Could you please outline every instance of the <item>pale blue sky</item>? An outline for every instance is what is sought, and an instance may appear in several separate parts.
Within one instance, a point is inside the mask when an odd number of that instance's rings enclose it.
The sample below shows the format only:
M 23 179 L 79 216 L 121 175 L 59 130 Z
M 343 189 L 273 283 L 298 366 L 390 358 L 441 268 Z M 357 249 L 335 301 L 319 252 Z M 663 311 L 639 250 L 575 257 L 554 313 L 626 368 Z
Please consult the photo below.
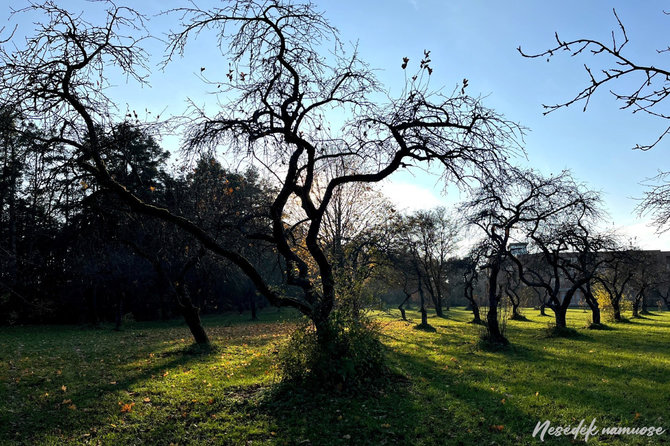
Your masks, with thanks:
M 420 60 L 424 48 L 431 50 L 434 71 L 431 82 L 434 87 L 445 85 L 449 91 L 464 78 L 469 79 L 469 94 L 487 96 L 485 104 L 530 129 L 525 139 L 529 161 L 521 161 L 548 173 L 567 168 L 593 188 L 602 191 L 614 225 L 623 226 L 636 235 L 643 247 L 670 249 L 670 236 L 659 240 L 634 215 L 635 197 L 641 197 L 643 190 L 639 183 L 662 169 L 670 170 L 670 138 L 649 152 L 630 151 L 635 144 L 652 142 L 667 124 L 656 119 L 619 110 L 605 89 L 596 96 L 585 114 L 578 105 L 543 116 L 541 104 L 561 102 L 572 97 L 587 81 L 582 63 L 598 66 L 593 57 L 571 58 L 561 54 L 550 61 L 523 59 L 515 49 L 520 45 L 529 52 L 544 50 L 553 44 L 554 30 L 564 39 L 587 37 L 606 40 L 617 25 L 611 9 L 615 7 L 631 38 L 627 54 L 632 58 L 647 63 L 669 66 L 670 54 L 658 55 L 655 50 L 670 45 L 666 32 L 670 18 L 662 13 L 666 2 L 594 1 L 476 1 L 402 0 L 372 1 L 356 0 L 315 0 L 316 4 L 339 30 L 344 41 L 358 42 L 360 54 L 372 67 L 379 68 L 378 76 L 393 92 L 400 90 L 404 77 L 400 66 L 403 55 L 411 58 L 411 63 Z M 211 70 L 228 65 L 209 42 L 199 41 L 189 47 L 187 60 L 173 64 L 165 73 L 157 71 L 151 77 L 152 88 L 139 91 L 121 84 L 116 93 L 122 110 L 128 104 L 133 108 L 182 113 L 186 96 L 198 99 L 205 90 L 195 76 L 201 65 Z M 413 203 L 433 203 L 441 200 L 434 178 L 424 177 L 419 173 L 415 177 L 405 174 L 393 176 L 396 186 L 387 189 L 399 193 L 402 184 L 413 183 Z M 185 2 L 150 0 L 131 5 L 150 15 L 162 9 L 180 6 Z M 161 16 L 150 23 L 150 31 L 160 34 L 171 20 Z M 80 0 L 66 0 L 57 3 L 76 9 L 97 7 Z M 162 47 L 157 42 L 150 49 L 157 63 Z M 24 1 L 9 0 L 10 7 L 21 7 Z M 4 21 L 9 12 L 4 7 L 0 12 L 0 20 Z M 208 0 L 195 2 L 202 6 L 213 3 Z M 416 196 L 425 194 L 425 201 Z M 397 197 L 402 206 L 404 197 Z

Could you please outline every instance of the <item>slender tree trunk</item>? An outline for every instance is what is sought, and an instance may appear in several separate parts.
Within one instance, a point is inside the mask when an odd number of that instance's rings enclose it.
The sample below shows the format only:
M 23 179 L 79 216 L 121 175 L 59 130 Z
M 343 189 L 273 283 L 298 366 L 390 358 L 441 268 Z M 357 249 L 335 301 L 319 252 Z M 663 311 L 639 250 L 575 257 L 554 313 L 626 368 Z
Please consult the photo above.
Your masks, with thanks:
M 620 306 L 618 298 L 617 300 L 611 299 L 611 303 L 613 310 L 613 317 L 615 322 L 621 322 L 622 320 Z
M 8 230 L 9 252 L 9 261 L 8 270 L 10 277 L 10 285 L 13 289 L 18 283 L 18 263 L 17 236 L 16 232 L 17 230 L 16 222 L 17 218 L 16 213 L 17 176 L 16 165 L 15 152 L 13 144 L 11 145 L 10 160 L 9 191 L 8 198 Z
M 415 271 L 417 275 L 418 290 L 420 298 L 421 323 L 421 326 L 428 327 L 427 313 L 425 305 L 425 296 L 424 291 L 422 285 L 422 275 L 418 265 L 415 264 Z
M 478 305 L 474 299 L 470 300 L 471 305 L 473 314 L 473 321 L 471 321 L 475 324 L 481 324 L 482 322 L 480 314 L 480 310 Z
M 410 299 L 411 295 L 411 293 L 407 293 L 406 291 L 406 296 L 404 300 L 402 301 L 398 307 L 399 311 L 400 309 L 402 319 L 405 321 L 407 321 L 406 316 L 406 312 L 404 306 L 406 302 Z
M 442 299 L 438 297 L 434 301 L 436 316 L 439 317 L 444 317 L 444 315 L 442 303 Z
M 640 303 L 638 299 L 636 299 L 633 301 L 632 308 L 632 317 L 636 318 L 639 317 L 639 305 Z
M 505 345 L 510 342 L 505 338 L 500 330 L 498 319 L 498 310 L 499 298 L 496 292 L 497 290 L 497 278 L 499 271 L 499 267 L 493 266 L 491 270 L 491 274 L 489 280 L 489 309 L 487 315 L 487 319 L 488 333 L 490 337 L 489 341 L 493 343 Z
M 420 303 L 421 319 L 421 325 L 426 326 L 428 325 L 427 314 L 426 308 L 425 305 L 425 297 L 424 292 L 421 286 L 419 286 Z
M 545 303 L 541 303 L 540 308 L 540 315 L 543 316 L 547 316 L 546 313 L 546 305 Z

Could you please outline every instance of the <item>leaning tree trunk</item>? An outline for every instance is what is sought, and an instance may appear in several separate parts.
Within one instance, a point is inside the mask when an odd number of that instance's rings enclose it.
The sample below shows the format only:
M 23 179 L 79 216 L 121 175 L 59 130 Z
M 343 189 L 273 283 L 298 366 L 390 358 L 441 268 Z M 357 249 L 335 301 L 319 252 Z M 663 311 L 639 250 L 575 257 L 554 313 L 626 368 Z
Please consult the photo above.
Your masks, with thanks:
M 136 253 L 150 262 L 154 269 L 167 287 L 175 295 L 178 309 L 184 318 L 187 325 L 193 336 L 196 343 L 205 345 L 209 344 L 209 339 L 201 323 L 199 312 L 199 308 L 193 305 L 185 285 L 185 277 L 188 271 L 197 264 L 202 254 L 192 258 L 185 263 L 175 281 L 173 281 L 157 256 L 149 254 L 143 250 L 136 244 L 129 241 L 125 241 Z
M 592 313 L 592 325 L 601 325 L 601 313 L 597 299 L 593 295 L 591 290 L 590 285 L 586 285 L 586 288 L 583 288 L 582 291 L 584 298 Z
M 404 300 L 399 304 L 398 309 L 400 310 L 402 319 L 405 321 L 407 321 L 406 316 L 406 312 L 404 306 L 411 296 L 411 293 L 409 293 L 405 292 L 406 296 Z
M 210 341 L 207 334 L 202 325 L 199 313 L 199 308 L 193 305 L 185 285 L 183 282 L 179 282 L 175 288 L 178 296 L 178 307 L 189 329 L 193 336 L 196 343 L 202 345 L 208 345 Z

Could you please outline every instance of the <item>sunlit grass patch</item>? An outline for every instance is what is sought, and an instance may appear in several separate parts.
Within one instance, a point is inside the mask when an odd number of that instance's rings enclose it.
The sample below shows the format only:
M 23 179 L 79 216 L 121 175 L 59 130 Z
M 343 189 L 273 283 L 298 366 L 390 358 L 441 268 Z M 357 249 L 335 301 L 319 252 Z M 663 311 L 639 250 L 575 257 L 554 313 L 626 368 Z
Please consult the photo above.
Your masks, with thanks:
M 589 314 L 578 309 L 568 312 L 568 325 L 578 332 L 577 338 L 547 338 L 544 333 L 551 318 L 537 316 L 531 308 L 524 311 L 529 321 L 509 321 L 506 330 L 512 346 L 497 352 L 480 348 L 477 342 L 482 328 L 468 323 L 473 317 L 464 309 L 451 309 L 445 318 L 429 318 L 435 333 L 413 329 L 420 320 L 420 313 L 408 311 L 409 322 L 400 320 L 398 312 L 375 312 L 394 377 L 386 387 L 339 394 L 277 385 L 280 379 L 276 366 L 276 353 L 296 325 L 297 317 L 293 313 L 266 311 L 258 322 L 250 322 L 247 315 L 204 318 L 213 346 L 212 350 L 194 350 L 187 328 L 179 322 L 136 323 L 120 332 L 69 327 L 20 327 L 0 329 L 0 444 L 249 444 L 492 444 L 538 444 L 531 436 L 535 423 L 549 419 L 555 425 L 596 418 L 600 426 L 670 426 L 666 412 L 670 399 L 670 353 L 670 313 L 659 313 L 625 324 L 610 324 L 611 330 L 586 330 Z M 606 437 L 589 440 L 589 444 L 652 444 L 660 438 Z M 548 444 L 564 444 L 567 439 L 546 439 Z

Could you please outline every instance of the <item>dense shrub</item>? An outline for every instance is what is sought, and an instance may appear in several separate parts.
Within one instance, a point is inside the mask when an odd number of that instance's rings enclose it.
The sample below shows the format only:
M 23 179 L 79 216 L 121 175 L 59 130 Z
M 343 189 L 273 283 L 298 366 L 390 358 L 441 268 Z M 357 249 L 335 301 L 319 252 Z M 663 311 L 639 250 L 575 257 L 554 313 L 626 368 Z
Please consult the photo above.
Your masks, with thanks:
M 383 380 L 387 373 L 385 362 L 384 345 L 380 342 L 378 328 L 368 320 L 353 321 L 334 312 L 330 325 L 329 343 L 320 342 L 312 324 L 307 322 L 299 327 L 279 352 L 279 366 L 283 380 L 321 387 L 328 387 L 339 390 L 357 388 Z

